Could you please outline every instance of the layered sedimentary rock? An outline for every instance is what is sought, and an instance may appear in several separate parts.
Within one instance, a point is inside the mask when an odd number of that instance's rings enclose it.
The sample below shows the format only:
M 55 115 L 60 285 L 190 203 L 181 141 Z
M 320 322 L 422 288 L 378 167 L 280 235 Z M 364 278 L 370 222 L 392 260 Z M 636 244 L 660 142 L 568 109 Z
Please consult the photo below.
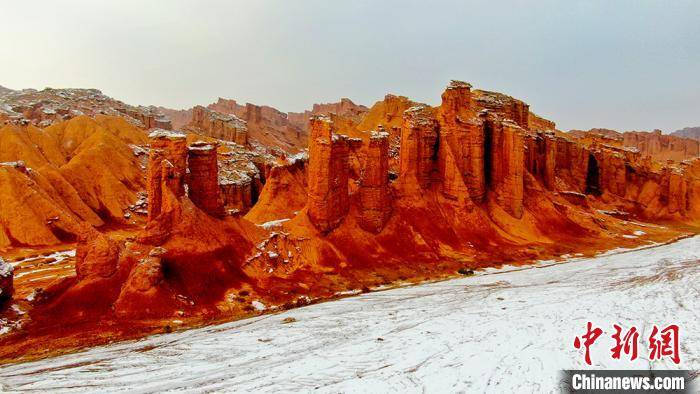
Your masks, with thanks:
M 531 112 L 529 115 L 529 126 L 528 128 L 532 131 L 538 132 L 545 131 L 552 131 L 556 129 L 556 124 L 552 121 L 541 117 Z
M 287 114 L 269 106 L 259 106 L 254 104 L 248 103 L 241 105 L 234 100 L 219 98 L 217 102 L 209 105 L 208 108 L 221 113 L 234 115 L 243 120 L 247 123 L 248 137 L 267 147 L 275 147 L 288 152 L 295 152 L 304 148 L 308 142 L 308 134 L 305 129 L 291 122 Z
M 671 135 L 679 137 L 692 139 L 695 140 L 700 141 L 700 127 L 687 127 L 680 130 L 674 131 L 676 132 L 671 133 Z
M 582 193 L 586 191 L 588 180 L 594 176 L 597 178 L 598 170 L 597 163 L 589 165 L 589 160 L 591 155 L 588 149 L 572 140 L 562 137 L 556 137 L 556 157 L 555 161 L 556 167 L 556 174 L 564 180 L 569 187 L 574 191 Z
M 148 212 L 148 220 L 151 221 L 161 213 L 163 194 L 163 187 L 168 188 L 177 198 L 185 195 L 185 179 L 187 164 L 187 142 L 184 134 L 163 130 L 155 130 L 149 135 L 150 141 L 150 149 L 147 182 L 147 190 L 149 199 Z
M 136 126 L 148 129 L 153 128 L 172 129 L 171 121 L 163 112 L 154 107 L 132 106 L 105 95 L 97 89 L 59 89 L 47 88 L 40 91 L 32 89 L 26 89 L 6 92 L 0 96 L 0 122 L 4 122 L 22 125 L 32 124 L 41 127 L 45 127 L 66 120 L 85 115 L 90 116 L 105 115 L 120 116 Z
M 597 149 L 594 154 L 598 164 L 600 173 L 600 184 L 602 191 L 611 193 L 621 197 L 626 196 L 627 180 L 627 161 L 623 152 L 617 149 L 606 148 L 602 149 Z
M 349 209 L 349 193 L 348 189 L 349 169 L 348 157 L 349 151 L 348 140 L 346 136 L 334 134 L 330 118 L 325 116 L 313 116 L 310 121 L 309 161 L 308 182 L 309 189 L 308 200 L 308 215 L 315 227 L 322 232 L 327 232 L 332 230 L 340 224 L 347 214 Z
M 138 193 L 145 188 L 144 171 L 147 135 L 121 117 L 98 116 L 93 119 L 86 116 L 80 116 L 40 129 L 32 125 L 23 126 L 7 125 L 0 130 L 0 244 L 0 248 L 16 245 L 49 245 L 75 241 L 80 232 L 78 224 L 83 223 L 93 226 L 100 226 L 109 222 L 130 223 L 136 219 L 129 219 L 138 197 Z
M 556 181 L 556 157 L 557 153 L 556 144 L 556 138 L 553 132 L 539 132 L 535 133 L 529 133 L 525 135 L 526 147 L 526 167 L 529 172 L 542 182 L 545 187 L 549 189 L 554 189 Z
M 687 138 L 682 138 L 672 135 L 663 135 L 659 129 L 652 132 L 625 132 L 622 136 L 624 145 L 630 147 L 636 147 L 642 155 L 651 157 L 657 160 L 670 160 L 681 161 L 686 159 L 698 157 L 700 154 L 700 141 Z
M 340 102 L 330 103 L 314 104 L 311 111 L 306 111 L 302 113 L 293 113 L 291 112 L 287 114 L 290 123 L 304 130 L 307 130 L 309 126 L 308 120 L 311 115 L 326 115 L 335 114 L 354 123 L 358 123 L 369 110 L 366 106 L 356 104 L 348 98 L 341 98 Z
M 403 113 L 409 108 L 417 104 L 406 97 L 391 94 L 387 94 L 384 99 L 375 103 L 357 126 L 357 130 L 364 131 L 376 130 L 381 126 L 394 137 L 394 130 L 398 136 L 403 123 Z
M 253 207 L 253 186 L 251 181 L 239 181 L 237 182 L 227 182 L 220 185 L 221 194 L 224 206 L 226 210 L 238 213 L 246 213 Z
M 595 128 L 587 131 L 576 130 L 572 130 L 568 133 L 578 139 L 578 141 L 587 146 L 596 145 L 607 145 L 621 148 L 624 147 L 637 149 L 642 156 L 651 158 L 652 160 L 661 161 L 671 160 L 679 162 L 688 159 L 694 158 L 700 156 L 700 141 L 675 135 L 665 135 L 659 130 L 655 130 L 651 132 L 639 131 L 629 131 L 622 133 L 609 129 Z
M 78 280 L 107 278 L 116 273 L 119 256 L 119 246 L 115 241 L 93 229 L 85 228 L 80 237 L 78 246 L 76 252 L 76 272 Z
M 486 120 L 486 142 L 488 170 L 486 174 L 486 181 L 489 189 L 493 191 L 496 201 L 503 209 L 515 218 L 520 218 L 523 214 L 524 170 L 524 131 L 518 125 L 509 121 L 502 121 L 492 116 L 488 116 Z
M 231 141 L 243 146 L 248 144 L 247 138 L 248 134 L 246 122 L 234 115 L 223 114 L 201 106 L 197 106 L 192 109 L 192 119 L 188 128 L 198 131 L 207 136 L 218 139 L 227 141 Z
M 13 282 L 13 267 L 11 264 L 7 263 L 0 257 L 0 310 L 5 303 L 11 299 L 14 291 Z
M 203 142 L 196 142 L 189 147 L 188 154 L 188 167 L 189 171 L 188 180 L 188 196 L 196 206 L 212 216 L 222 216 L 224 213 L 224 206 L 218 182 L 218 163 L 216 146 Z
M 504 119 L 511 120 L 521 127 L 525 129 L 529 128 L 530 122 L 530 118 L 529 105 L 520 100 L 514 98 L 500 93 L 480 90 L 473 91 L 475 105 L 479 110 L 486 109 Z
M 471 84 L 453 80 L 442 95 L 442 104 L 439 111 L 441 149 L 451 149 L 450 156 L 454 159 L 465 184 L 467 185 L 471 199 L 476 202 L 481 202 L 485 197 L 484 156 L 484 142 L 485 142 L 483 121 L 475 117 L 472 105 Z M 450 171 L 448 166 L 446 171 Z
M 401 131 L 399 178 L 403 180 L 413 178 L 421 188 L 427 188 L 430 184 L 434 172 L 437 168 L 437 158 L 438 122 L 434 117 L 431 108 L 425 105 L 418 105 L 404 111 L 404 122 Z
M 389 167 L 388 152 L 389 148 L 388 133 L 384 132 L 373 132 L 371 134 L 366 153 L 365 164 L 360 186 L 360 226 L 367 231 L 378 233 L 382 230 L 391 213 L 391 204 L 388 173 Z

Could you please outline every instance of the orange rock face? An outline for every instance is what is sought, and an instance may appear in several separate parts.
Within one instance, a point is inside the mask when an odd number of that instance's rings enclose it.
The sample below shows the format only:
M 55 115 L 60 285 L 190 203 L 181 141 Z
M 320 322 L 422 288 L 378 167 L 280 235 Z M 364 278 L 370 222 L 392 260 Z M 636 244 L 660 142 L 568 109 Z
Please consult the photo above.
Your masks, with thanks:
M 476 106 L 480 109 L 487 109 L 491 112 L 499 115 L 499 117 L 513 121 L 520 127 L 525 129 L 529 128 L 530 122 L 530 118 L 529 105 L 517 99 L 500 93 L 478 90 L 474 92 Z
M 163 188 L 167 187 L 176 197 L 184 196 L 185 192 L 185 178 L 187 166 L 187 144 L 185 135 L 161 130 L 156 130 L 150 134 L 150 146 L 148 180 L 148 194 L 149 198 L 148 213 L 148 220 L 151 221 L 161 213 L 163 202 Z
M 340 135 L 333 134 L 331 119 L 324 116 L 313 116 L 310 121 L 309 164 L 308 176 L 309 180 L 308 211 L 309 218 L 319 231 L 326 232 L 333 230 L 342 222 L 349 210 L 349 193 L 348 189 L 349 169 L 348 157 L 349 153 L 348 137 Z
M 450 150 L 447 154 L 448 160 L 455 160 L 458 169 L 469 190 L 469 195 L 474 202 L 481 202 L 485 197 L 486 186 L 485 179 L 484 147 L 485 139 L 483 122 L 479 119 L 474 117 L 472 102 L 471 85 L 458 81 L 452 81 L 445 91 L 442 96 L 442 104 L 439 110 L 441 150 Z M 451 166 L 447 165 L 443 171 L 450 171 Z M 451 175 L 444 178 L 450 179 Z
M 388 172 L 389 168 L 388 152 L 389 148 L 388 133 L 375 132 L 371 135 L 367 149 L 364 170 L 362 176 L 360 187 L 360 225 L 363 229 L 375 233 L 379 233 L 383 228 L 391 213 L 391 200 L 389 186 Z
M 576 130 L 572 130 L 568 133 L 576 138 L 583 144 L 587 146 L 598 145 L 609 145 L 609 146 L 633 148 L 637 149 L 642 156 L 651 158 L 652 160 L 661 161 L 671 160 L 678 162 L 700 156 L 700 142 L 696 140 L 675 135 L 663 135 L 660 130 L 648 132 L 629 131 L 622 133 L 613 130 L 596 128 L 586 131 Z
M 424 104 L 407 109 L 404 113 L 404 122 L 401 130 L 400 159 L 400 165 L 399 178 L 403 180 L 414 179 L 421 188 L 427 188 L 430 184 L 433 174 L 437 169 L 437 154 L 438 124 L 432 113 L 432 109 Z
M 115 241 L 93 229 L 86 228 L 81 236 L 79 245 L 76 251 L 76 273 L 79 280 L 87 278 L 107 278 L 111 276 L 116 272 L 119 255 L 119 247 Z
M 217 112 L 201 106 L 195 106 L 192 110 L 192 119 L 188 128 L 198 131 L 207 136 L 226 141 L 231 141 L 243 146 L 248 144 L 247 138 L 248 134 L 246 122 L 233 115 L 228 115 Z
M 700 141 L 687 138 L 682 138 L 671 135 L 663 135 L 659 129 L 652 132 L 625 132 L 622 136 L 624 146 L 632 147 L 636 147 L 643 156 L 649 156 L 656 160 L 672 160 L 679 161 L 700 156 Z
M 248 137 L 267 147 L 274 147 L 279 148 L 287 152 L 295 152 L 304 148 L 308 142 L 308 134 L 303 128 L 291 122 L 287 114 L 268 106 L 259 106 L 254 104 L 248 103 L 241 105 L 234 100 L 220 98 L 217 102 L 208 106 L 209 109 L 225 114 L 232 114 L 245 121 L 247 125 Z
M 523 213 L 524 171 L 524 132 L 517 124 L 507 121 L 499 121 L 490 116 L 486 123 L 486 146 L 489 153 L 487 160 L 489 167 L 486 177 L 488 186 L 494 193 L 496 201 L 504 210 L 516 218 L 522 217 Z
M 121 180 L 108 185 L 131 184 L 144 186 L 132 172 L 109 171 L 87 159 L 66 170 L 66 154 L 79 156 L 106 143 L 133 145 L 126 156 L 144 156 L 143 141 L 120 125 L 89 133 L 84 128 L 56 124 L 45 134 L 30 128 L 1 135 L 0 158 L 26 157 L 28 163 L 0 165 L 0 223 L 6 238 L 77 234 L 76 276 L 65 278 L 47 289 L 41 301 L 30 306 L 32 328 L 0 346 L 0 356 L 19 352 L 12 346 L 45 331 L 60 346 L 63 334 L 82 338 L 84 326 L 91 329 L 96 342 L 149 332 L 155 326 L 181 320 L 186 325 L 254 315 L 258 304 L 290 307 L 333 296 L 344 290 L 445 277 L 464 269 L 476 269 L 497 264 L 529 262 L 570 253 L 591 253 L 617 246 L 632 247 L 647 241 L 664 241 L 696 225 L 700 219 L 700 159 L 663 164 L 612 138 L 578 138 L 553 130 L 554 124 L 529 112 L 527 104 L 506 95 L 472 89 L 467 83 L 452 81 L 443 93 L 441 106 L 433 108 L 390 94 L 362 115 L 347 103 L 315 110 L 343 110 L 351 115 L 312 115 L 309 125 L 308 153 L 262 158 L 254 152 L 227 150 L 232 144 L 222 144 L 218 158 L 214 147 L 196 143 L 188 150 L 185 136 L 161 130 L 152 133 L 148 175 L 149 218 L 143 230 L 123 241 L 109 238 L 86 225 L 91 210 L 82 209 L 71 195 L 91 195 L 90 204 L 104 204 L 104 192 L 91 182 L 77 182 L 94 168 Z M 238 112 L 273 145 L 291 141 L 285 133 L 303 129 L 265 107 L 220 101 L 217 110 Z M 4 204 L 27 197 L 36 214 L 20 216 L 32 226 L 9 221 Z M 70 214 L 52 222 L 53 231 L 45 229 L 48 201 L 59 195 Z M 245 215 L 221 215 L 222 207 L 236 205 Z M 637 225 L 636 220 L 664 221 L 669 227 Z M 644 227 L 643 241 L 621 236 Z M 58 324 L 71 326 L 58 334 L 46 329 Z M 116 157 L 127 168 L 134 162 Z M 35 170 L 49 164 L 54 171 Z M 50 184 L 62 185 L 48 193 Z M 63 175 L 72 182 L 57 182 Z M 240 170 L 245 176 L 229 176 Z M 5 185 L 14 192 L 3 194 Z
M 188 181 L 188 193 L 189 197 L 196 206 L 212 216 L 222 216 L 224 213 L 224 206 L 218 182 L 218 164 L 216 146 L 202 142 L 190 146 L 188 152 L 188 166 L 189 170 Z
M 551 132 L 538 132 L 525 135 L 526 147 L 526 170 L 539 179 L 546 188 L 552 190 L 555 188 L 556 178 L 555 174 L 556 170 L 556 157 L 557 153 L 556 144 L 556 136 Z
M 561 137 L 556 137 L 556 173 L 567 185 L 571 190 L 582 193 L 586 191 L 590 179 L 593 175 L 593 173 L 598 174 L 598 170 L 597 161 L 589 167 L 590 152 L 583 146 L 571 140 Z M 596 191 L 599 187 L 595 186 Z
M 84 223 L 96 227 L 109 223 L 129 223 L 138 198 L 138 194 L 145 186 L 142 167 L 145 163 L 147 137 L 145 133 L 119 117 L 98 116 L 93 119 L 85 116 L 79 116 L 42 129 L 32 126 L 7 125 L 0 130 L 0 215 L 0 249 L 14 245 L 52 245 L 75 240 L 81 234 L 80 225 Z M 23 204 L 33 206 L 31 210 L 24 209 Z

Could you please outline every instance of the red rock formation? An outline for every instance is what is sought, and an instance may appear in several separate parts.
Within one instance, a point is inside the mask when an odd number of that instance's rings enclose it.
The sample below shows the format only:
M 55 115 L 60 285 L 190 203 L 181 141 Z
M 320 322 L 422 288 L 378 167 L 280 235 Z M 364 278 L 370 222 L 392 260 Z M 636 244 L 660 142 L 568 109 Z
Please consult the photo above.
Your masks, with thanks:
M 323 232 L 329 232 L 338 226 L 348 213 L 349 207 L 348 175 L 349 169 L 348 158 L 349 150 L 347 136 L 333 134 L 332 124 L 330 118 L 323 116 L 314 116 L 310 120 L 309 163 L 308 179 L 309 184 L 308 207 L 308 216 L 317 229 Z
M 247 136 L 248 134 L 246 122 L 233 115 L 226 115 L 201 106 L 195 106 L 192 110 L 192 119 L 188 127 L 205 135 L 214 138 L 227 141 L 231 141 L 243 146 L 248 145 Z
M 478 110 L 487 109 L 504 119 L 511 120 L 524 129 L 528 128 L 530 124 L 530 120 L 529 105 L 517 99 L 500 93 L 480 90 L 473 91 L 475 106 Z
M 556 175 L 562 179 L 570 190 L 582 193 L 586 192 L 587 186 L 587 181 L 590 177 L 589 172 L 589 168 L 595 168 L 597 172 L 597 164 L 589 166 L 590 152 L 583 146 L 572 140 L 562 137 L 556 137 Z
M 136 126 L 148 129 L 153 128 L 172 129 L 171 120 L 161 111 L 156 107 L 131 106 L 107 96 L 97 89 L 60 89 L 46 88 L 40 91 L 29 89 L 8 92 L 0 96 L 0 120 L 19 125 L 33 124 L 42 127 L 84 115 L 94 117 L 99 115 L 120 116 Z
M 0 307 L 12 298 L 14 290 L 13 283 L 13 267 L 11 264 L 7 263 L 0 257 Z
M 163 130 L 155 130 L 150 135 L 150 145 L 149 164 L 147 180 L 147 189 L 149 198 L 148 213 L 148 220 L 150 221 L 157 217 L 161 212 L 163 193 L 162 188 L 167 187 L 177 198 L 186 194 L 184 189 L 187 164 L 187 143 L 184 134 L 175 133 Z
M 77 276 L 63 279 L 29 310 L 34 331 L 22 332 L 0 344 L 0 361 L 21 353 L 35 333 L 55 335 L 51 327 L 62 326 L 52 343 L 85 345 L 83 333 L 96 332 L 97 342 L 152 332 L 154 326 L 182 321 L 184 327 L 210 321 L 247 317 L 257 312 L 253 302 L 288 307 L 331 296 L 346 290 L 442 277 L 495 264 L 533 261 L 569 253 L 592 253 L 615 246 L 633 247 L 649 240 L 669 239 L 686 231 L 700 219 L 700 161 L 664 165 L 640 158 L 626 148 L 598 142 L 585 145 L 568 138 L 518 126 L 515 120 L 525 123 L 525 107 L 502 95 L 486 95 L 502 102 L 498 110 L 484 111 L 466 84 L 454 83 L 445 95 L 441 109 L 413 105 L 403 108 L 400 123 L 395 112 L 409 100 L 391 99 L 377 104 L 364 118 L 369 122 L 388 122 L 402 130 L 400 178 L 391 184 L 386 177 L 392 142 L 384 135 L 367 133 L 367 142 L 338 135 L 333 119 L 348 126 L 340 117 L 312 117 L 309 165 L 299 156 L 256 166 L 267 182 L 257 205 L 244 217 L 212 218 L 180 191 L 183 147 L 179 137 L 153 142 L 149 197 L 159 212 L 134 239 L 121 245 L 87 234 L 78 249 Z M 644 240 L 621 236 L 639 228 L 633 219 L 668 220 L 668 227 L 644 226 Z M 487 197 L 484 204 L 473 204 L 474 184 L 470 180 L 482 178 Z M 249 107 L 249 116 L 256 121 L 266 122 L 263 108 Z M 211 190 L 215 171 L 210 157 L 204 173 Z M 476 158 L 481 151 L 481 165 L 469 165 Z M 46 351 L 42 340 L 35 352 Z M 671 229 L 674 220 L 685 224 Z M 389 205 L 392 210 L 391 220 L 387 220 Z M 38 161 L 36 153 L 26 156 Z M 533 124 L 532 113 L 526 123 Z
M 220 188 L 224 206 L 227 211 L 234 211 L 238 213 L 244 214 L 252 208 L 253 204 L 252 182 L 249 180 L 245 181 L 229 182 L 220 185 Z
M 375 103 L 357 126 L 357 130 L 364 131 L 378 130 L 380 126 L 386 131 L 393 135 L 395 129 L 398 135 L 403 124 L 403 115 L 406 110 L 417 104 L 406 97 L 387 94 L 382 101 Z
M 602 190 L 616 195 L 622 197 L 626 195 L 627 182 L 626 169 L 626 162 L 624 154 L 620 150 L 607 148 L 597 149 L 594 153 L 600 169 L 600 177 Z
M 677 137 L 692 139 L 695 140 L 700 141 L 700 127 L 686 127 L 684 128 L 676 131 L 670 134 Z
M 621 148 L 624 147 L 637 149 L 643 157 L 647 157 L 660 162 L 671 160 L 679 162 L 688 159 L 694 158 L 700 156 L 700 142 L 698 141 L 673 135 L 664 135 L 659 129 L 652 132 L 645 132 L 629 131 L 622 133 L 608 129 L 595 128 L 587 131 L 576 130 L 572 130 L 568 133 L 577 138 L 583 144 L 587 146 L 596 145 L 607 145 Z
M 539 132 L 537 133 L 530 133 L 525 136 L 526 146 L 526 167 L 529 172 L 542 182 L 545 187 L 550 190 L 554 189 L 556 181 L 555 175 L 557 150 L 556 149 L 556 138 L 554 134 L 550 132 Z
M 404 112 L 404 122 L 401 131 L 400 156 L 400 167 L 399 176 L 400 180 L 414 179 L 421 188 L 427 188 L 430 184 L 433 173 L 437 168 L 437 152 L 438 124 L 432 113 L 432 109 L 425 105 L 419 105 L 410 108 Z
M 523 214 L 524 172 L 524 132 L 517 124 L 507 121 L 501 121 L 492 115 L 487 117 L 486 126 L 486 146 L 489 153 L 487 157 L 488 171 L 486 178 L 487 184 L 494 193 L 496 202 L 507 212 L 515 218 L 520 218 Z
M 307 137 L 307 132 L 302 128 L 290 122 L 287 114 L 268 106 L 260 106 L 248 103 L 244 105 L 240 105 L 234 100 L 220 98 L 217 102 L 209 105 L 208 108 L 212 110 L 227 114 L 231 114 L 246 121 L 249 139 L 252 139 L 265 146 L 278 148 L 288 152 L 295 152 L 304 148 L 308 142 Z
M 115 241 L 108 237 L 91 228 L 85 228 L 80 238 L 76 253 L 76 273 L 79 280 L 87 278 L 97 279 L 110 277 L 116 272 L 119 256 L 119 246 Z
M 196 206 L 212 216 L 223 216 L 224 212 L 224 206 L 218 182 L 218 166 L 216 146 L 203 142 L 196 142 L 189 147 L 188 156 L 188 166 L 189 170 L 188 183 L 188 193 L 189 197 Z
M 312 110 L 301 113 L 287 113 L 289 122 L 301 129 L 308 130 L 309 123 L 308 120 L 311 115 L 329 115 L 334 114 L 348 120 L 353 123 L 358 123 L 369 110 L 368 108 L 362 105 L 358 105 L 347 98 L 342 98 L 339 102 L 333 103 L 314 104 Z
M 683 174 L 687 185 L 686 190 L 687 188 L 686 206 L 688 215 L 695 218 L 700 217 L 700 159 L 694 159 L 682 163 Z
M 366 154 L 365 164 L 360 186 L 360 218 L 359 223 L 362 228 L 369 232 L 378 233 L 382 230 L 391 213 L 391 205 L 389 185 L 388 170 L 389 161 L 388 156 L 389 142 L 388 140 L 389 134 L 385 132 L 372 132 Z
M 529 115 L 529 124 L 528 128 L 532 131 L 551 131 L 556 129 L 556 124 L 552 121 L 541 117 L 531 112 Z
M 475 118 L 471 102 L 471 86 L 467 83 L 453 80 L 442 95 L 442 103 L 439 112 L 441 149 L 451 149 L 450 156 L 454 159 L 465 184 L 467 185 L 471 199 L 476 202 L 482 202 L 485 196 L 484 159 L 484 129 L 483 122 L 479 119 Z
M 636 147 L 642 155 L 651 157 L 655 160 L 669 160 L 680 161 L 700 156 L 700 141 L 669 135 L 663 135 L 659 129 L 652 132 L 626 132 L 622 134 L 623 144 L 629 147 Z

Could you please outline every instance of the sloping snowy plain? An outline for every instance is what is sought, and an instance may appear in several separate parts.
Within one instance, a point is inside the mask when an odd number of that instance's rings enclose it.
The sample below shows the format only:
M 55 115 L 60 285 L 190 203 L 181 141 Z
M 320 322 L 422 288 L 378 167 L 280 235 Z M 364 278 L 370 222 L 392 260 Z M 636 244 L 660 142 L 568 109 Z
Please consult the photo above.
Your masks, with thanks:
M 506 272 L 491 270 L 466 278 L 376 292 L 211 327 L 151 337 L 143 340 L 94 348 L 86 352 L 0 368 L 0 393 L 27 390 L 56 392 L 105 391 L 153 392 L 166 390 L 187 391 L 288 392 L 292 391 L 347 392 L 559 392 L 559 370 L 585 368 L 583 352 L 573 347 L 574 338 L 584 334 L 588 320 L 605 331 L 592 348 L 593 368 L 634 369 L 700 369 L 700 262 L 700 236 L 666 245 L 562 263 L 543 263 L 528 269 L 516 269 Z M 680 325 L 681 365 L 676 365 L 667 359 L 649 361 L 648 337 L 654 324 L 663 327 L 672 323 Z M 639 358 L 633 362 L 612 359 L 614 323 L 627 328 L 633 325 L 640 331 Z M 284 324 L 283 319 L 292 317 L 297 321 Z

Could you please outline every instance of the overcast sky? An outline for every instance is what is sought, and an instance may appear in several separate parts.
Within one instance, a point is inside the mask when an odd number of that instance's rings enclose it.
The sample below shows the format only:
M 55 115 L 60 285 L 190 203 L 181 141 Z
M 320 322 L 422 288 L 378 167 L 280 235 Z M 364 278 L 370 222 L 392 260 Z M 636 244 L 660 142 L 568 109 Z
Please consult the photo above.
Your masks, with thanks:
M 331 102 L 346 97 L 369 106 L 389 92 L 436 105 L 449 79 L 469 80 L 476 88 L 500 91 L 527 101 L 533 111 L 555 121 L 560 129 L 607 127 L 622 130 L 645 130 L 660 128 L 667 132 L 687 126 L 700 125 L 700 1 L 464 1 L 295 0 L 202 1 L 0 1 L 0 84 L 10 88 L 93 87 L 131 104 L 157 104 L 179 109 L 209 103 L 219 96 L 276 107 L 283 111 L 302 111 L 317 102 Z

